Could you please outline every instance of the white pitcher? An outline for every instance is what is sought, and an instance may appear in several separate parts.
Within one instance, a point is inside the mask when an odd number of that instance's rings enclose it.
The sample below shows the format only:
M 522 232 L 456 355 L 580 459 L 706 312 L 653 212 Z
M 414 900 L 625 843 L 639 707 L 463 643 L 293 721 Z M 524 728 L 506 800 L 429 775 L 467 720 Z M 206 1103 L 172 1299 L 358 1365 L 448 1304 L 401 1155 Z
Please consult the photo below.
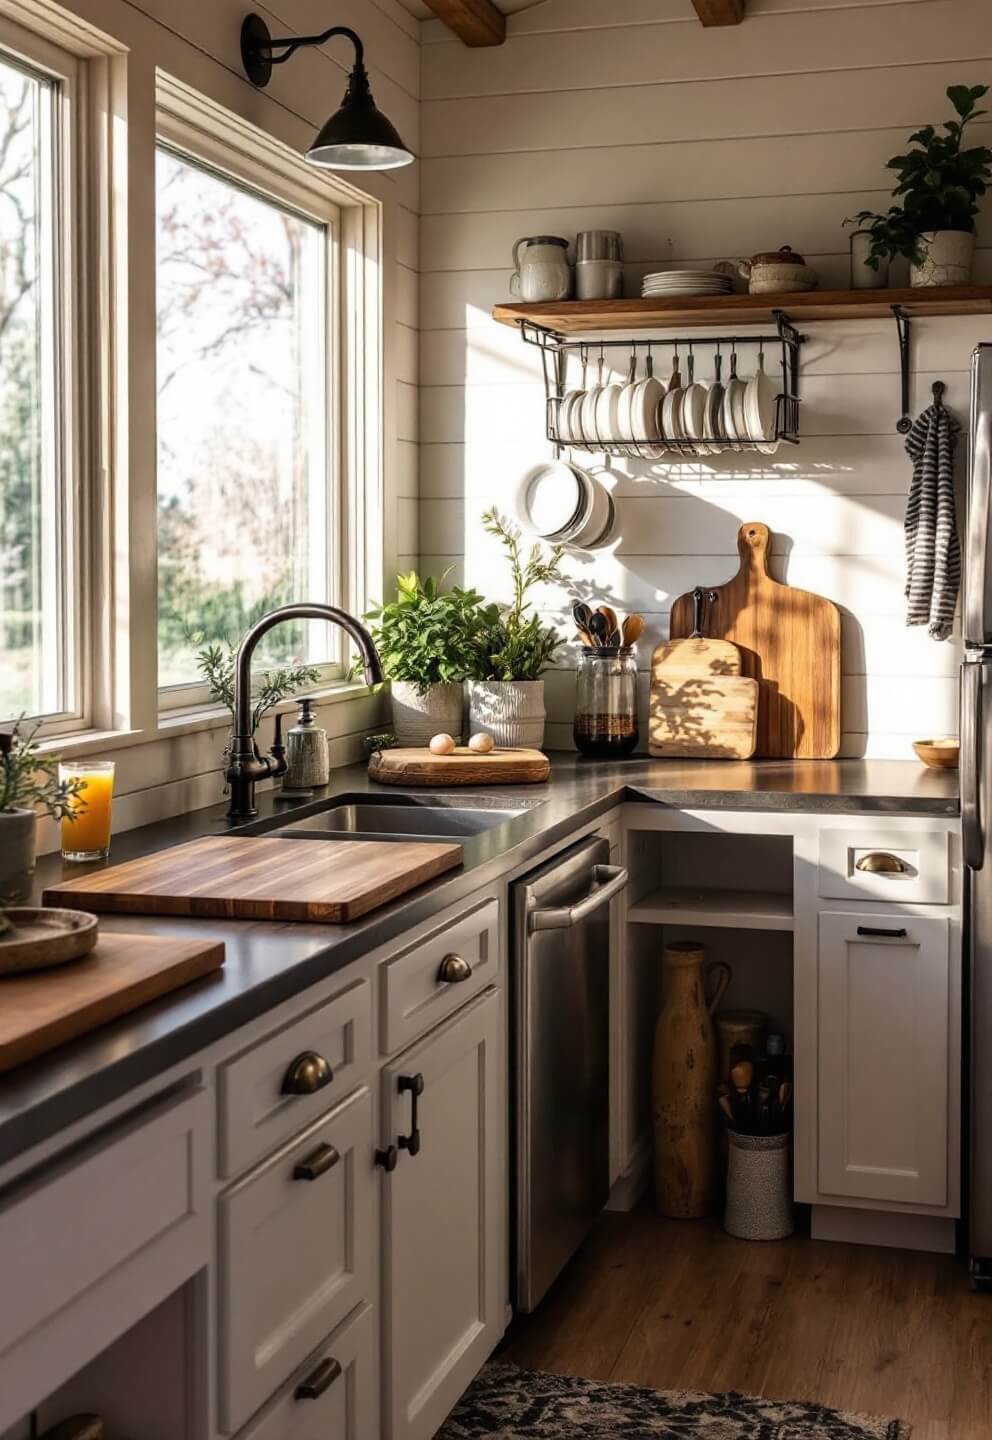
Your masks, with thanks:
M 568 242 L 563 238 L 551 236 L 520 238 L 513 246 L 514 271 L 510 279 L 510 295 L 526 303 L 551 302 L 569 298 L 572 286 L 572 272 L 567 258 Z

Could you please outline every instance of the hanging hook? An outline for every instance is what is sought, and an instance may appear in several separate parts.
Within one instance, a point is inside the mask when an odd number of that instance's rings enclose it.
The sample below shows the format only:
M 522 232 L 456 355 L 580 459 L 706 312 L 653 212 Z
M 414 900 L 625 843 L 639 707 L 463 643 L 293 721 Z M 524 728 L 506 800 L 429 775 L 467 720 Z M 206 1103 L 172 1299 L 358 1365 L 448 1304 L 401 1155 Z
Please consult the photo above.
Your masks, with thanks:
M 910 318 L 901 305 L 893 305 L 891 309 L 896 322 L 900 359 L 901 385 L 901 415 L 896 424 L 897 431 L 902 434 L 908 433 L 912 427 L 912 420 L 909 413 L 910 401 L 910 349 L 911 331 Z
M 943 402 L 943 397 L 946 387 L 944 381 L 938 380 L 932 383 L 932 391 L 933 401 L 936 406 L 941 407 Z

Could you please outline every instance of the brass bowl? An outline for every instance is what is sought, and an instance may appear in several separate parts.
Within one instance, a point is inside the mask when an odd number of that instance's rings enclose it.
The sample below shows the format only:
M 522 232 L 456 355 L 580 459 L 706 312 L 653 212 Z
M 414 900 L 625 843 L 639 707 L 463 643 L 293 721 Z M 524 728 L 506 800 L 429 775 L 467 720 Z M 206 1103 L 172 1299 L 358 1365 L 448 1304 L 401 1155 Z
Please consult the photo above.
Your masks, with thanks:
M 929 767 L 944 769 L 957 768 L 959 763 L 959 741 L 957 737 L 948 737 L 921 740 L 913 742 L 913 749 L 921 761 Z

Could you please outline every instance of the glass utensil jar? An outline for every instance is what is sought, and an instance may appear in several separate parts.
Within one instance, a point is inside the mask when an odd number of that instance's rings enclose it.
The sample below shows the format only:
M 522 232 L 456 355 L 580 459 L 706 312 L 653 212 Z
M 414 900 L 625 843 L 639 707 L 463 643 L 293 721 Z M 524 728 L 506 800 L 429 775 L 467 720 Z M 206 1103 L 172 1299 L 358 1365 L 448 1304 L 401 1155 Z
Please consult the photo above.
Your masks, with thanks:
M 615 758 L 630 754 L 637 747 L 639 736 L 637 719 L 636 662 L 632 648 L 619 646 L 583 647 L 578 664 L 576 682 L 576 700 L 573 732 L 575 744 L 580 753 L 591 758 Z
M 113 761 L 80 761 L 59 763 L 59 779 L 79 782 L 80 788 L 72 813 L 61 821 L 61 852 L 63 858 L 72 861 L 93 861 L 105 858 L 109 855 L 111 834 L 111 813 L 115 766 Z

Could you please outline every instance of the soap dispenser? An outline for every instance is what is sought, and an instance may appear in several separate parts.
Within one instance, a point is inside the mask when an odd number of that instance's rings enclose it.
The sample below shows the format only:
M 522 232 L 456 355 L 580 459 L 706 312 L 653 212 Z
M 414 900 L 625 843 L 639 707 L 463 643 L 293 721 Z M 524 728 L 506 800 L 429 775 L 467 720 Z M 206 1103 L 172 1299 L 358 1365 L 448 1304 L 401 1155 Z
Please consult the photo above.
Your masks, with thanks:
M 327 784 L 329 777 L 329 760 L 327 735 L 326 730 L 316 724 L 312 711 L 313 701 L 309 697 L 300 699 L 300 711 L 297 721 L 288 731 L 286 748 L 287 764 L 282 790 L 297 791 L 307 791 Z

